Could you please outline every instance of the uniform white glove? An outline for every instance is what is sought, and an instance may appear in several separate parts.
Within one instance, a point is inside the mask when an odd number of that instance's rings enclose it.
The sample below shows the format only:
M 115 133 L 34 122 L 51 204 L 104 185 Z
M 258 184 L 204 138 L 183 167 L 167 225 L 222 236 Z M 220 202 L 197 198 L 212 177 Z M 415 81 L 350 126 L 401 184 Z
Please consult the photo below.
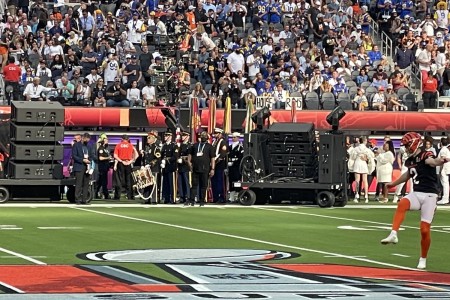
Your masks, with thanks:
M 180 157 L 178 160 L 177 158 L 177 162 L 181 164 L 182 163 L 182 159 Z
M 165 164 L 161 163 L 160 166 L 161 168 L 165 168 Z
M 228 162 L 228 166 L 231 166 L 229 167 L 233 166 L 233 162 Z

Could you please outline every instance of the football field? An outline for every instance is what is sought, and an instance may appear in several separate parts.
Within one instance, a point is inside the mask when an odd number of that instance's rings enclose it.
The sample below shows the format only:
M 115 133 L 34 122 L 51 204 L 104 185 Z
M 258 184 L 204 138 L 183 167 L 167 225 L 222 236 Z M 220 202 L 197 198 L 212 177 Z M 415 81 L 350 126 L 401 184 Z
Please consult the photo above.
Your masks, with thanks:
M 450 207 L 439 207 L 432 228 L 432 243 L 426 271 L 415 270 L 420 253 L 419 212 L 409 212 L 399 235 L 399 244 L 382 246 L 379 241 L 388 235 L 395 205 L 352 204 L 342 208 L 322 209 L 315 206 L 261 206 L 245 207 L 236 205 L 195 207 L 183 207 L 179 205 L 144 205 L 123 201 L 119 204 L 96 203 L 86 206 L 79 206 L 62 203 L 9 203 L 0 205 L 0 299 L 294 299 L 333 299 L 337 296 L 343 299 L 450 299 Z

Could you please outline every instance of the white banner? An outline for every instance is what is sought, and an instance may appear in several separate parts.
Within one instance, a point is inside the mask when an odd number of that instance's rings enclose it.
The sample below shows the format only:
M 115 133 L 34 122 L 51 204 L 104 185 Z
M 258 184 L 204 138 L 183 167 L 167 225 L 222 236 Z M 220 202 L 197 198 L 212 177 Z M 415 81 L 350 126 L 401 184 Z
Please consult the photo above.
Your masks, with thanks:
M 302 97 L 287 97 L 285 101 L 285 110 L 291 110 L 294 103 L 296 105 L 296 109 L 298 110 L 302 110 Z
M 260 97 L 256 97 L 256 106 L 255 104 L 256 109 L 261 109 L 265 107 L 270 107 L 268 108 L 272 109 L 272 105 L 274 102 L 274 98 L 272 97 L 264 97 L 258 96 Z

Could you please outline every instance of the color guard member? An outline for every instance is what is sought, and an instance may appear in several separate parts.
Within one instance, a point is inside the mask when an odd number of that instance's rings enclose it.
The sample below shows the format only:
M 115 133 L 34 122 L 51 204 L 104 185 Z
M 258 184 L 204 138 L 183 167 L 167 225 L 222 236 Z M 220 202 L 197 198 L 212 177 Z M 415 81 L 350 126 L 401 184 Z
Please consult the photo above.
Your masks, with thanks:
M 181 132 L 182 139 L 182 143 L 178 146 L 177 144 L 179 158 L 177 159 L 178 169 L 178 192 L 180 200 L 180 203 L 185 203 L 185 205 L 189 205 L 190 183 L 190 173 L 191 169 L 188 163 L 188 157 L 190 149 L 192 145 L 189 141 L 190 139 L 190 132 Z
M 166 132 L 164 137 L 165 141 L 162 147 L 161 152 L 161 156 L 162 160 L 161 163 L 162 185 L 162 198 L 165 204 L 174 204 L 176 195 L 175 194 L 175 174 L 177 167 L 178 150 L 172 140 L 172 132 Z
M 214 141 L 212 145 L 214 149 L 215 157 L 215 173 L 211 180 L 213 199 L 213 203 L 225 203 L 225 189 L 229 187 L 225 187 L 225 179 L 224 177 L 227 166 L 228 142 L 224 140 L 223 134 L 223 130 L 219 128 L 215 128 L 214 133 Z
M 234 182 L 237 182 L 241 180 L 241 175 L 240 166 L 244 153 L 244 148 L 240 140 L 240 133 L 234 132 L 232 135 L 232 142 L 229 148 L 230 150 L 228 154 L 228 173 L 229 179 L 230 201 L 234 201 L 236 193 L 234 186 L 233 187 Z
M 161 149 L 162 147 L 161 142 L 158 138 L 158 132 L 155 130 L 153 130 L 148 133 L 147 140 L 147 144 L 142 152 L 143 156 L 143 166 L 149 166 L 152 173 L 155 181 L 155 185 L 144 188 L 144 198 L 149 197 L 151 193 L 151 197 L 143 203 L 145 204 L 149 204 L 153 203 L 157 204 L 159 199 L 158 198 L 160 191 L 161 169 L 160 170 L 161 160 Z

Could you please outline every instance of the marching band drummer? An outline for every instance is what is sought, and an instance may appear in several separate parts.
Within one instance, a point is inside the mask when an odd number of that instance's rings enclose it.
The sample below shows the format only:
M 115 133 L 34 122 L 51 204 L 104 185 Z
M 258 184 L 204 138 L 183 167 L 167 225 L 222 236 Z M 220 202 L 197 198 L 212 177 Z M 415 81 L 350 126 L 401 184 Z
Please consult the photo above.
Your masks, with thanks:
M 155 186 L 149 186 L 145 188 L 143 194 L 144 198 L 148 198 L 151 193 L 151 198 L 145 200 L 144 204 L 149 204 L 153 203 L 157 204 L 159 199 L 158 198 L 160 190 L 161 171 L 160 167 L 161 161 L 161 149 L 162 147 L 161 142 L 158 138 L 158 131 L 153 130 L 148 133 L 147 140 L 147 144 L 142 152 L 142 166 L 149 166 L 152 173 L 154 177 L 154 182 Z

